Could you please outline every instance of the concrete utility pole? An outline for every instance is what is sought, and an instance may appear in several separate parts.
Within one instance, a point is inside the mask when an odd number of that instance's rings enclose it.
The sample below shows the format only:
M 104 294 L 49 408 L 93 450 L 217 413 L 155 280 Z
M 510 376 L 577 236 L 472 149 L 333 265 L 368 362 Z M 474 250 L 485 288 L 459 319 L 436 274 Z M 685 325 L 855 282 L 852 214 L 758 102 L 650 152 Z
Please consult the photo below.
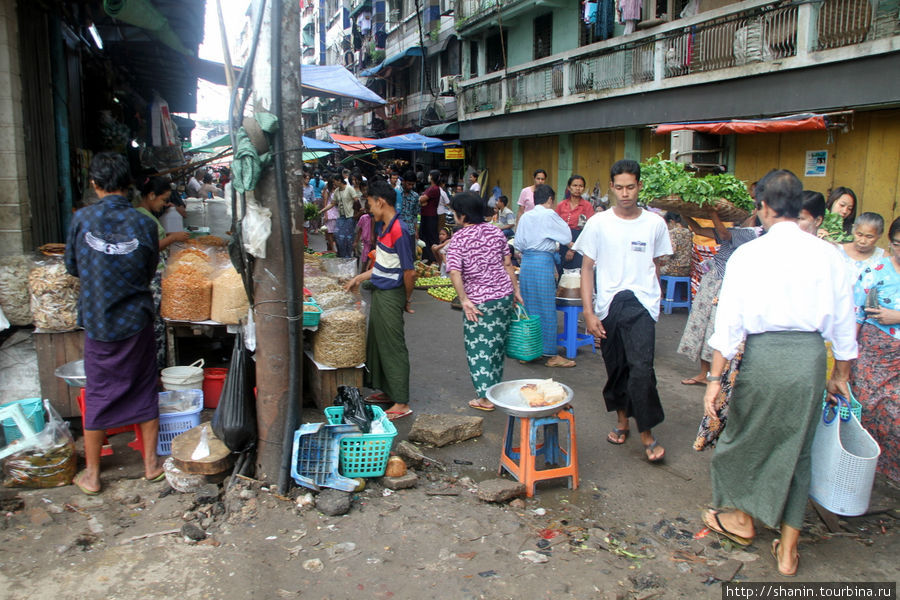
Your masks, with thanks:
M 279 480 L 286 421 L 290 413 L 299 420 L 301 399 L 302 333 L 300 321 L 286 319 L 292 314 L 302 319 L 302 214 L 283 222 L 277 190 L 277 177 L 282 176 L 286 185 L 286 199 L 289 207 L 302 206 L 302 179 L 300 88 L 300 8 L 296 0 L 269 0 L 266 7 L 267 14 L 263 22 L 255 72 L 271 66 L 271 78 L 254 76 L 258 109 L 267 109 L 277 114 L 278 110 L 273 104 L 269 82 L 280 77 L 282 90 L 280 127 L 278 134 L 282 139 L 273 141 L 272 150 L 280 155 L 282 164 L 264 172 L 257 187 L 255 199 L 272 211 L 271 233 L 266 244 L 266 259 L 256 261 L 254 270 L 257 338 L 256 364 L 258 449 L 256 471 L 258 479 L 272 483 Z M 272 26 L 281 28 L 281 64 L 271 63 Z M 294 257 L 294 290 L 290 289 L 285 270 L 285 251 Z M 296 343 L 293 373 L 291 367 L 290 327 L 296 327 Z M 280 4 L 280 15 L 273 25 L 272 10 L 275 2 Z M 299 223 L 300 235 L 293 225 Z M 289 410 L 293 400 L 295 411 Z

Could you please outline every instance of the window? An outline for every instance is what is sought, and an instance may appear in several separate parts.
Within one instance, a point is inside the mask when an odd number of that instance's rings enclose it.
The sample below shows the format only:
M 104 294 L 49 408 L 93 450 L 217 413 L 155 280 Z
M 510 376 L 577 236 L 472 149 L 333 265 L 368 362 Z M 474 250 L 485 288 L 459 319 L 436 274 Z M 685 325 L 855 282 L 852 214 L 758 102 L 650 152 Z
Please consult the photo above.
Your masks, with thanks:
M 534 19 L 533 26 L 533 59 L 535 60 L 552 55 L 552 32 L 553 26 L 552 13 L 548 13 Z
M 471 41 L 469 47 L 469 77 L 478 77 L 478 56 L 479 58 L 478 49 L 478 43 L 475 41 Z
M 461 75 L 460 52 L 460 43 L 455 37 L 450 39 L 444 52 L 440 53 L 440 71 L 442 76 L 453 75 Z
M 507 31 L 499 32 L 499 31 L 486 39 L 485 45 L 486 59 L 486 72 L 489 73 L 504 69 L 506 61 L 507 35 Z

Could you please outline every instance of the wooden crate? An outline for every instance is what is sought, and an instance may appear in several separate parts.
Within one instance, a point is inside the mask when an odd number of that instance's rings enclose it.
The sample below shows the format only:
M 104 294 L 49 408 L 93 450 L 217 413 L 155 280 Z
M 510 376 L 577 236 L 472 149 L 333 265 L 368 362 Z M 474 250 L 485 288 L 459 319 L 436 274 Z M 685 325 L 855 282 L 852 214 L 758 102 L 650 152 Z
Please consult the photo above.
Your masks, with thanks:
M 363 387 L 363 367 L 344 368 L 338 369 L 322 366 L 314 361 L 310 351 L 306 351 L 304 355 L 304 378 L 307 383 L 305 387 L 309 390 L 317 408 L 321 410 L 332 405 L 337 392 L 337 388 L 343 385 L 355 387 Z
M 81 416 L 77 400 L 80 389 L 68 386 L 63 380 L 54 375 L 55 369 L 63 364 L 83 358 L 84 346 L 84 330 L 56 333 L 34 333 L 34 341 L 38 359 L 39 375 L 42 397 L 50 400 L 53 407 L 63 418 Z

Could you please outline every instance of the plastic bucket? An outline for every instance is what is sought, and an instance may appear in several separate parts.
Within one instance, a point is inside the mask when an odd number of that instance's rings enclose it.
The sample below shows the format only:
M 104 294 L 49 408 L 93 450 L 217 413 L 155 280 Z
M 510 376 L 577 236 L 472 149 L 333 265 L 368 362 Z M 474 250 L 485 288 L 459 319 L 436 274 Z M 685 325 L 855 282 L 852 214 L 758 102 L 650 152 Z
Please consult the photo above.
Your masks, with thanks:
M 205 368 L 203 384 L 202 388 L 204 397 L 203 408 L 215 408 L 218 406 L 224 383 L 228 373 L 228 368 Z
M 1 406 L 9 406 L 15 404 L 19 404 L 26 418 L 31 424 L 35 432 L 39 432 L 43 430 L 45 425 L 43 403 L 42 398 L 30 398 L 9 402 Z M 23 436 L 12 418 L 7 418 L 2 420 L 2 424 L 6 441 L 9 444 Z
M 202 367 L 204 363 L 202 358 L 188 366 L 178 366 L 165 368 L 161 372 L 161 380 L 165 390 L 175 391 L 202 388 L 204 377 L 204 371 Z

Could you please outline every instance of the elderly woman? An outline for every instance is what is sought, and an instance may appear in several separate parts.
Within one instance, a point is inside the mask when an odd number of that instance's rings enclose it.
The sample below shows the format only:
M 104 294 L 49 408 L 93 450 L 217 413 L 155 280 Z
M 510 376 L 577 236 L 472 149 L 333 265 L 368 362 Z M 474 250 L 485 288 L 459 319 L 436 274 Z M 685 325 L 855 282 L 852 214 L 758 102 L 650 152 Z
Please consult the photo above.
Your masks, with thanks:
M 76 476 L 73 482 L 84 494 L 95 495 L 101 491 L 100 468 L 100 453 L 106 429 L 138 423 L 142 434 L 145 478 L 156 482 L 165 476 L 156 452 L 159 420 L 153 301 L 150 283 L 156 273 L 159 259 L 158 224 L 134 209 L 126 196 L 130 181 L 129 166 L 124 156 L 112 153 L 100 153 L 92 160 L 89 172 L 90 180 L 100 202 L 74 213 L 66 245 L 65 260 L 67 271 L 81 280 L 78 313 L 79 324 L 85 328 L 84 361 L 87 384 L 85 393 L 84 436 L 86 469 Z
M 891 224 L 889 235 L 891 253 L 863 271 L 855 287 L 854 298 L 857 309 L 859 355 L 851 370 L 851 386 L 863 406 L 862 423 L 876 439 L 883 450 L 876 469 L 896 482 L 900 482 L 900 393 L 900 217 Z
M 514 310 L 514 300 L 522 304 L 514 268 L 511 263 L 510 252 L 506 238 L 498 228 L 485 221 L 485 204 L 477 194 L 470 192 L 455 195 L 450 201 L 455 220 L 463 226 L 450 240 L 446 250 L 446 266 L 461 302 L 464 315 L 463 327 L 466 355 L 471 377 L 477 396 L 467 404 L 472 408 L 485 411 L 494 411 L 494 406 L 486 397 L 487 389 L 502 380 L 504 365 L 507 334 Z
M 854 222 L 852 231 L 854 237 L 853 241 L 842 244 L 840 248 L 855 282 L 866 270 L 878 262 L 884 255 L 884 250 L 875 245 L 884 232 L 884 220 L 881 215 L 871 212 L 866 212 L 859 215 Z

